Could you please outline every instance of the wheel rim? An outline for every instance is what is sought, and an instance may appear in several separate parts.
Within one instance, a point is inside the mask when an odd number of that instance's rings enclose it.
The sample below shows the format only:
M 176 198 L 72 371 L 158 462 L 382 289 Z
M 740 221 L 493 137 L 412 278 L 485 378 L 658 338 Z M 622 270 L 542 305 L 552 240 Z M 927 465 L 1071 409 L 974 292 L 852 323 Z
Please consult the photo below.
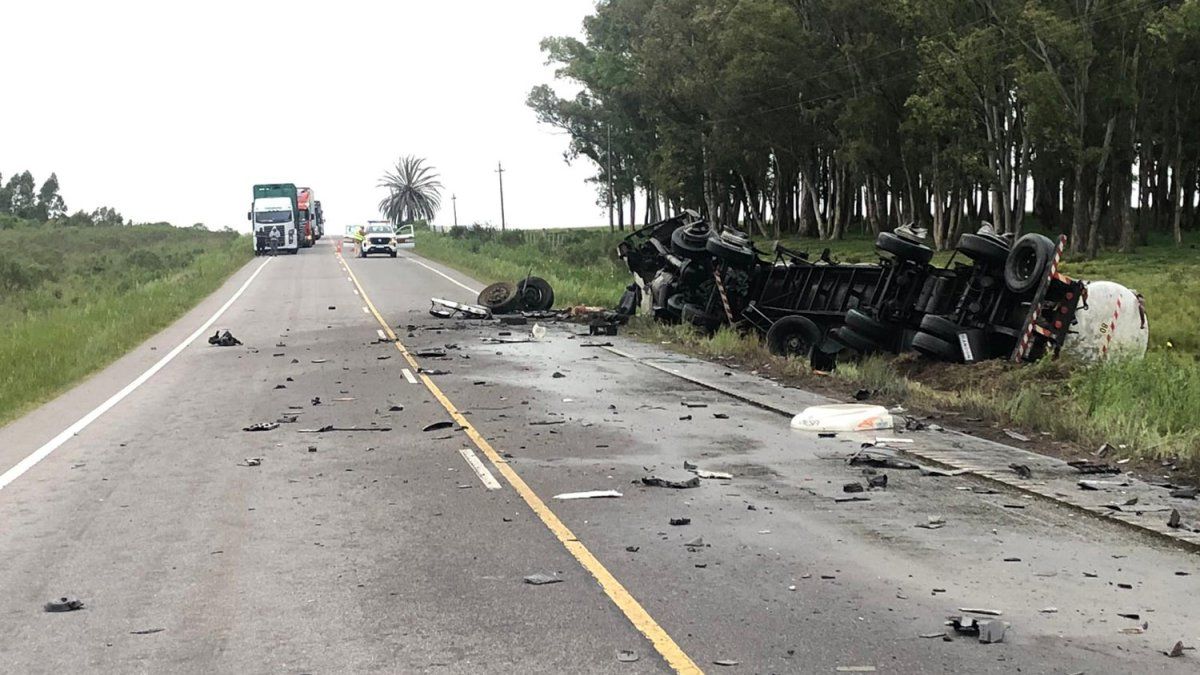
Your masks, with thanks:
M 1016 270 L 1021 280 L 1025 280 L 1032 277 L 1037 267 L 1037 256 L 1029 248 L 1022 251 L 1017 260 Z

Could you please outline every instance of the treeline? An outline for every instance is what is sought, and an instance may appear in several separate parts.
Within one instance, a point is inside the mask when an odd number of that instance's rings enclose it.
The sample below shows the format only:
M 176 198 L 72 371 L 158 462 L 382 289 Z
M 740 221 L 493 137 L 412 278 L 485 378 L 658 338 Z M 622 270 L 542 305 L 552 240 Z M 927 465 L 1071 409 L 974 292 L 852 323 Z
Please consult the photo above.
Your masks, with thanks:
M 100 207 L 90 212 L 80 210 L 67 216 L 67 206 L 60 192 L 60 186 L 56 174 L 52 172 L 39 189 L 31 172 L 27 170 L 11 176 L 5 184 L 0 174 L 0 229 L 7 229 L 30 224 L 54 222 L 56 226 L 118 226 L 126 223 L 120 212 L 110 207 Z
M 1170 233 L 1178 243 L 1196 225 L 1200 169 L 1200 0 L 602 0 L 584 23 L 584 38 L 547 38 L 541 45 L 560 78 L 582 86 L 578 95 L 562 99 L 548 84 L 534 88 L 527 101 L 541 120 L 569 133 L 568 161 L 583 156 L 596 163 L 601 205 L 607 203 L 610 176 L 618 223 L 647 221 L 684 207 L 700 207 L 715 222 L 740 225 L 766 237 L 792 233 L 838 239 L 853 227 L 876 233 L 910 222 L 929 228 L 940 249 L 986 220 L 1002 231 L 1018 233 L 1034 219 L 1045 229 L 1069 234 L 1072 251 L 1094 255 L 1104 245 L 1129 251 L 1154 232 Z

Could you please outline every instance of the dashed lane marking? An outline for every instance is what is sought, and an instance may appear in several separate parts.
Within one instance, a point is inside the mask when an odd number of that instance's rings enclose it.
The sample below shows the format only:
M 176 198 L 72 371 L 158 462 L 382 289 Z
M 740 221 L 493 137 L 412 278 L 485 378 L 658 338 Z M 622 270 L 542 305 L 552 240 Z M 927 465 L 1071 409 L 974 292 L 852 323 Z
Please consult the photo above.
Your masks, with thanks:
M 491 472 L 488 470 L 471 449 L 467 448 L 461 448 L 459 452 L 478 476 L 485 487 L 489 490 L 499 490 L 503 488 Z

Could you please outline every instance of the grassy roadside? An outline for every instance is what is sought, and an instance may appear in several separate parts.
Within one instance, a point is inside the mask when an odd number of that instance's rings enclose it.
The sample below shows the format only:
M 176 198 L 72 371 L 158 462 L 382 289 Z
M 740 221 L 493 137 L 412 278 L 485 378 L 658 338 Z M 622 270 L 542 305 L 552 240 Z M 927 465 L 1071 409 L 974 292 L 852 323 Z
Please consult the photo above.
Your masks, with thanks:
M 99 370 L 174 321 L 217 288 L 252 256 L 251 246 L 240 235 L 158 225 L 99 228 L 50 228 L 39 225 L 0 231 L 0 424 L 5 424 L 31 408 L 55 396 L 89 374 Z
M 994 427 L 1019 427 L 1029 432 L 1047 432 L 1056 440 L 1093 450 L 1103 443 L 1126 446 L 1127 456 L 1174 460 L 1193 469 L 1200 466 L 1200 425 L 1195 416 L 1200 407 L 1200 334 L 1200 257 L 1194 247 L 1200 238 L 1193 234 L 1182 249 L 1158 240 L 1130 255 L 1108 254 L 1094 261 L 1068 261 L 1066 272 L 1083 278 L 1115 280 L 1144 293 L 1151 324 L 1151 352 L 1144 361 L 1087 366 L 1063 361 L 1020 367 L 1001 362 L 962 366 L 926 363 L 912 354 L 843 364 L 830 377 L 817 376 L 802 363 L 771 356 L 757 337 L 725 329 L 709 337 L 684 326 L 664 326 L 648 321 L 635 321 L 632 334 L 702 357 L 727 359 L 798 385 L 845 394 L 860 387 L 879 392 L 878 397 L 916 410 L 943 413 Z M 459 237 L 423 232 L 418 236 L 417 252 L 486 281 L 515 280 L 531 269 L 554 284 L 559 305 L 583 303 L 612 306 L 631 277 L 614 253 L 617 237 L 601 229 L 547 234 L 462 231 Z M 788 245 L 816 253 L 828 245 L 835 257 L 852 263 L 873 259 L 872 241 L 853 237 L 841 242 L 789 241 Z

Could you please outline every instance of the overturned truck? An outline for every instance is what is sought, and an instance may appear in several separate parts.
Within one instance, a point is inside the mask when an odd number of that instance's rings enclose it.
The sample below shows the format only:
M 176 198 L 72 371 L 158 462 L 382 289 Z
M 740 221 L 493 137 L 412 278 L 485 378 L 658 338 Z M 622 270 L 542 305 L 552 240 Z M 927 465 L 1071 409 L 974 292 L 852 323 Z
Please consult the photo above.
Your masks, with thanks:
M 1040 234 L 1027 234 L 1016 240 L 992 233 L 990 226 L 961 237 L 952 258 L 943 266 L 931 264 L 935 253 L 907 228 L 877 235 L 878 263 L 847 264 L 832 259 L 827 248 L 815 261 L 806 253 L 777 244 L 762 252 L 745 232 L 714 228 L 690 211 L 633 232 L 619 244 L 618 253 L 642 286 L 657 319 L 688 323 L 709 331 L 727 325 L 761 333 L 772 353 L 809 359 L 814 368 L 831 368 L 840 354 L 915 351 L 929 358 L 962 363 L 1003 357 L 1019 362 L 1057 355 L 1065 349 L 1092 361 L 1119 353 L 1144 355 L 1148 340 L 1148 327 L 1141 295 L 1116 283 L 1075 280 L 1058 271 L 1065 236 L 1056 242 Z

